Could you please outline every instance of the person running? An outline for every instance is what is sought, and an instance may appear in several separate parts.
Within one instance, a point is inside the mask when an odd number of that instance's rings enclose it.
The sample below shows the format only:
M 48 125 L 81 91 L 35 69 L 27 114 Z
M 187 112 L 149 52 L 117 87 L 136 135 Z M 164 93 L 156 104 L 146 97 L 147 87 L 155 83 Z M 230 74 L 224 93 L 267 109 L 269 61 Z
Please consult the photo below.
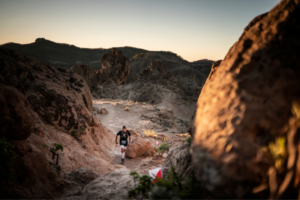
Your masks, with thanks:
M 120 145 L 122 156 L 122 161 L 121 159 L 122 164 L 124 163 L 125 151 L 128 145 L 129 146 L 130 146 L 131 140 L 131 134 L 127 129 L 125 125 L 123 126 L 123 130 L 118 132 L 116 136 L 115 142 L 117 143 L 115 144 L 118 144 L 117 139 L 118 136 L 120 136 Z M 129 138 L 129 144 L 128 141 L 128 136 Z

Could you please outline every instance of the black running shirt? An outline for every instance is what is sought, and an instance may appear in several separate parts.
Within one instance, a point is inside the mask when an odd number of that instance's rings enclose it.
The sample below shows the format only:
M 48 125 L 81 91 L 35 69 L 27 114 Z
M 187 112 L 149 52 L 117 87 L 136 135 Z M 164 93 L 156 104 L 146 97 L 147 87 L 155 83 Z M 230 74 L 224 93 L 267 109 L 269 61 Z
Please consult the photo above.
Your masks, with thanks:
M 117 133 L 117 136 L 120 136 L 120 145 L 122 145 L 127 146 L 128 144 L 128 137 L 131 136 L 130 132 L 127 130 L 126 132 L 120 131 Z

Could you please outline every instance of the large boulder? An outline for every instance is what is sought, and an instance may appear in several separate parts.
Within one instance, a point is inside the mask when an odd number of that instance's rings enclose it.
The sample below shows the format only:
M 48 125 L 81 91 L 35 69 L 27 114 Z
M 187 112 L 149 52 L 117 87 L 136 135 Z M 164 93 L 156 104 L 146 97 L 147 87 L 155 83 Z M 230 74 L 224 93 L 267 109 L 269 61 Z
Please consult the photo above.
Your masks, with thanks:
M 144 155 L 146 156 L 150 155 L 154 155 L 155 154 L 155 150 L 151 142 L 149 141 L 147 141 L 141 138 L 135 138 L 134 140 L 133 138 L 131 145 L 127 147 L 125 155 L 128 158 L 135 158 Z
M 277 137 L 285 133 L 285 128 L 289 123 L 289 119 L 292 115 L 291 108 L 293 101 L 300 101 L 300 61 L 298 57 L 300 46 L 300 0 L 281 1 L 281 2 L 268 13 L 257 18 L 249 24 L 240 38 L 229 51 L 225 58 L 209 77 L 199 97 L 195 125 L 196 129 L 193 142 L 193 161 L 197 177 L 208 190 L 212 191 L 216 198 L 253 198 L 253 188 L 259 185 L 262 181 L 267 179 L 267 170 L 274 164 L 272 160 L 264 156 L 259 156 L 262 147 L 266 146 Z M 287 198 L 294 197 L 292 191 Z

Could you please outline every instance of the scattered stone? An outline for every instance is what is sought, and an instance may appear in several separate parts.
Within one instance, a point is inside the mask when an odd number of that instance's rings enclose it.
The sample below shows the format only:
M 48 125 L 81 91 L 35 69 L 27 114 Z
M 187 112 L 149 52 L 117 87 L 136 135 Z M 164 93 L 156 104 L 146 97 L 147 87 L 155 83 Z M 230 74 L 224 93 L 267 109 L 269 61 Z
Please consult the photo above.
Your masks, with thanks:
M 97 114 L 107 114 L 108 112 L 106 108 L 102 107 L 103 108 L 98 108 L 97 110 Z

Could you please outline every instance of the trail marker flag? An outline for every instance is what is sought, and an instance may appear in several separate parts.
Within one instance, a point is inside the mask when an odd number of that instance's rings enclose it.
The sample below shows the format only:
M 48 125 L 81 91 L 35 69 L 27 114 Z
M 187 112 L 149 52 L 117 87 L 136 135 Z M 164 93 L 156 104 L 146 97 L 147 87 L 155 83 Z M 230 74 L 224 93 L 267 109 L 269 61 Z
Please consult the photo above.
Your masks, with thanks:
M 156 177 L 161 178 L 162 178 L 162 168 L 156 168 L 152 170 L 149 170 L 149 173 L 150 177 L 154 178 L 153 184 L 154 183 L 157 181 Z

